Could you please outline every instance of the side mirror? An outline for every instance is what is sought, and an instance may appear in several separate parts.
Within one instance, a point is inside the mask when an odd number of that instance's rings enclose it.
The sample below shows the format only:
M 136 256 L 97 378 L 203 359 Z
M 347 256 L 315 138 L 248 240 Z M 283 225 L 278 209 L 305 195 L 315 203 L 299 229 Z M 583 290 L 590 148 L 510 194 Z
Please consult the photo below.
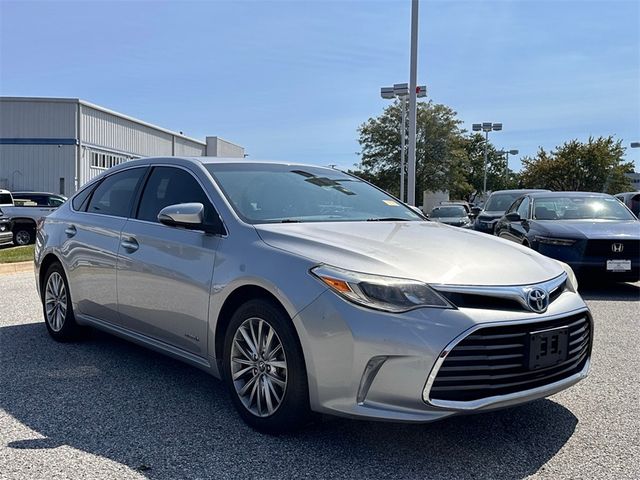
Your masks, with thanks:
M 204 207 L 202 203 L 185 203 L 181 204 L 170 205 L 162 209 L 157 216 L 159 222 L 167 226 L 180 227 L 195 229 L 203 227 Z
M 506 219 L 511 222 L 518 222 L 522 220 L 519 213 L 517 212 L 512 212 L 505 215 L 505 217 Z

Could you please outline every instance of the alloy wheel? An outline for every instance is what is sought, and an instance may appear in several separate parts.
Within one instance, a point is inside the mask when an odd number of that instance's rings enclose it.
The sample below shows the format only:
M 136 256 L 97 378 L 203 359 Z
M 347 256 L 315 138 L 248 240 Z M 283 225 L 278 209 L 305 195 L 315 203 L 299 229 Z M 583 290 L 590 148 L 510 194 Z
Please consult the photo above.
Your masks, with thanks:
M 67 295 L 64 281 L 60 273 L 54 271 L 48 278 L 45 291 L 45 305 L 46 319 L 51 329 L 55 332 L 59 332 L 63 327 L 67 312 Z
M 231 352 L 231 373 L 236 393 L 246 409 L 254 415 L 260 417 L 268 417 L 275 413 L 283 401 L 286 392 L 287 382 L 287 363 L 283 345 L 274 328 L 264 319 L 253 317 L 244 321 L 236 331 L 233 340 Z

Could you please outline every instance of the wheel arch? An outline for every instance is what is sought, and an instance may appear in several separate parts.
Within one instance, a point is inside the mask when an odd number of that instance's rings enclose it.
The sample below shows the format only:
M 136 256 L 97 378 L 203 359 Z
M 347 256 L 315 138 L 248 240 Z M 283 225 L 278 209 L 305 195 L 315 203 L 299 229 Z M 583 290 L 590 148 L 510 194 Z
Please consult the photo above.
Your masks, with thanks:
M 292 316 L 283 303 L 270 291 L 262 286 L 251 284 L 245 284 L 234 289 L 225 299 L 218 313 L 215 326 L 214 341 L 212 356 L 219 362 L 222 358 L 222 352 L 224 348 L 224 340 L 228 326 L 233 315 L 238 308 L 245 303 L 251 300 L 258 299 L 268 300 L 281 309 L 290 319 Z M 295 326 L 292 324 L 297 337 L 298 335 Z
M 45 255 L 40 263 L 38 275 L 38 286 L 41 293 L 43 286 L 44 278 L 48 270 L 53 263 L 59 263 L 64 271 L 68 283 L 68 276 L 65 268 L 63 263 L 59 257 L 55 254 L 50 252 Z

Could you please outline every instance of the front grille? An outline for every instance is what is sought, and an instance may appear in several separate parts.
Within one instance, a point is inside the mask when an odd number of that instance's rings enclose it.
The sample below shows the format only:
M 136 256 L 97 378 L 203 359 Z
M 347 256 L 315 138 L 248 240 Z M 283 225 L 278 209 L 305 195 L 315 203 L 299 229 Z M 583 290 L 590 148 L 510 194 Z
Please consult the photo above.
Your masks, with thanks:
M 441 365 L 430 391 L 429 399 L 448 401 L 471 401 L 499 395 L 505 395 L 546 385 L 569 377 L 581 371 L 584 367 L 590 354 L 592 333 L 591 322 L 586 312 L 569 317 L 548 321 L 515 325 L 488 327 L 477 330 L 456 345 Z M 527 366 L 528 356 L 527 343 L 530 332 L 562 327 L 567 327 L 569 331 L 569 350 L 567 359 L 561 363 L 536 370 L 529 370 Z
M 452 304 L 459 308 L 471 308 L 512 311 L 529 311 L 520 301 L 511 298 L 462 292 L 451 291 L 440 289 L 436 286 L 436 290 L 443 296 L 447 298 Z M 549 304 L 553 303 L 566 289 L 566 280 L 549 292 Z
M 601 256 L 614 259 L 618 258 L 623 259 L 637 259 L 640 255 L 640 240 L 588 240 L 585 249 L 585 256 Z M 614 252 L 612 246 L 614 244 L 622 244 L 623 248 L 621 252 Z

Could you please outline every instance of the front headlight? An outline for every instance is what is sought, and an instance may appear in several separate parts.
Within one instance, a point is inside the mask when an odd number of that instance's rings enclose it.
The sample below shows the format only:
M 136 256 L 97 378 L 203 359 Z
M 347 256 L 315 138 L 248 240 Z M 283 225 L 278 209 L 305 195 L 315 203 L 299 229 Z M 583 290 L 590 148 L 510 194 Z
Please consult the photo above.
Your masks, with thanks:
M 570 290 L 577 293 L 578 289 L 578 283 L 577 278 L 572 268 L 567 264 L 561 261 L 558 261 L 563 268 L 567 274 L 567 284 Z
M 540 236 L 535 236 L 535 240 L 540 243 L 543 244 L 559 246 L 570 246 L 576 243 L 576 239 L 570 239 L 556 238 Z
M 354 303 L 371 308 L 395 313 L 404 312 L 421 307 L 454 308 L 449 302 L 427 285 L 418 281 L 406 279 L 366 274 L 324 265 L 320 265 L 311 269 L 311 273 L 335 292 Z

